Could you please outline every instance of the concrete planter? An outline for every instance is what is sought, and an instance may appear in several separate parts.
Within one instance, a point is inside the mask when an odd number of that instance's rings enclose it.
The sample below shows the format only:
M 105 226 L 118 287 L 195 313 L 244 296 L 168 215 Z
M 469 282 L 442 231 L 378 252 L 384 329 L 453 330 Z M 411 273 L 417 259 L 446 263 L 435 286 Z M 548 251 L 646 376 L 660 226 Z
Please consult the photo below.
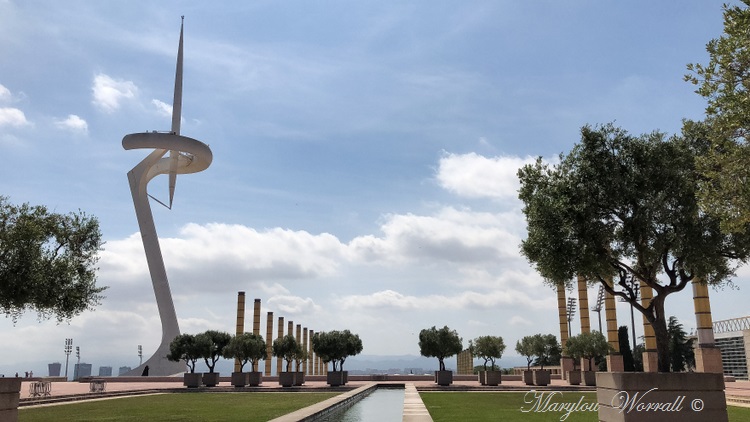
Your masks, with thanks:
M 486 385 L 486 372 L 488 371 L 479 371 L 478 374 L 478 381 L 480 384 L 481 385 Z
M 244 387 L 248 384 L 249 374 L 245 372 L 231 372 L 231 385 L 238 388 Z
M 252 387 L 256 387 L 261 385 L 262 383 L 262 376 L 263 376 L 262 372 L 258 371 L 255 371 L 247 373 L 248 377 L 248 382 L 247 384 Z
M 537 386 L 544 386 L 549 385 L 551 376 L 551 371 L 547 370 L 533 370 L 533 384 Z
M 628 422 L 632 421 L 655 422 L 668 422 L 672 421 L 687 422 L 701 422 L 705 421 L 728 422 L 723 375 L 711 373 L 642 373 L 620 372 L 596 372 L 597 398 L 599 405 L 599 420 L 606 422 Z
M 207 387 L 214 387 L 218 385 L 219 381 L 220 374 L 217 372 L 210 372 L 208 373 L 203 373 L 203 384 Z
M 294 383 L 295 386 L 301 386 L 304 384 L 305 380 L 305 376 L 304 372 L 298 371 L 294 372 L 295 376 Z
M 447 386 L 452 384 L 453 382 L 453 372 L 451 371 L 436 371 L 436 383 L 441 386 Z
M 582 372 L 583 376 L 583 380 L 585 385 L 588 386 L 596 386 L 596 371 L 584 371 Z
M 278 381 L 280 386 L 285 387 L 290 387 L 294 385 L 295 385 L 295 378 L 296 372 L 281 372 L 278 377 Z
M 533 371 L 529 370 L 525 370 L 527 371 L 523 371 L 523 380 L 526 385 L 534 385 L 533 378 Z
M 567 379 L 570 385 L 580 385 L 582 380 L 582 378 L 581 371 L 576 370 L 574 371 L 568 371 L 567 374 Z
M 22 379 L 14 377 L 15 378 L 0 378 L 0 421 L 17 422 L 18 420 L 18 406 L 20 398 L 20 392 Z
M 501 377 L 502 375 L 501 371 L 486 371 L 485 375 L 485 379 L 486 385 L 491 386 L 496 386 L 500 384 L 501 384 Z
M 347 371 L 331 371 L 327 373 L 326 383 L 333 387 L 347 384 L 346 383 L 345 374 Z
M 202 386 L 202 381 L 203 373 L 184 373 L 184 380 L 183 385 L 189 388 L 196 388 Z

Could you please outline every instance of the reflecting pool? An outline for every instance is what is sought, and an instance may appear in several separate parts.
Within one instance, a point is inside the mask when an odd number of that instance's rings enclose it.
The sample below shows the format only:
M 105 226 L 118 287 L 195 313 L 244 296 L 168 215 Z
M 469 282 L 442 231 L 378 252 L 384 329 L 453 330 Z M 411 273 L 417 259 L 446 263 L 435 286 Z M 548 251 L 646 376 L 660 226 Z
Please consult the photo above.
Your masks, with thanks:
M 404 388 L 379 388 L 350 407 L 327 417 L 324 421 L 329 422 L 402 422 L 403 406 L 405 392 Z

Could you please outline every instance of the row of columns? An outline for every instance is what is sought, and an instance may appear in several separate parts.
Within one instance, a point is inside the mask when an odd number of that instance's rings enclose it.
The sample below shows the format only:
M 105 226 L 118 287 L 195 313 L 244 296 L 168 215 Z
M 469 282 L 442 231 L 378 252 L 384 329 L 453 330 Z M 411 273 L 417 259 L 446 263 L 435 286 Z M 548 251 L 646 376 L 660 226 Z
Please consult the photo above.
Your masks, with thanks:
M 290 320 L 287 323 L 287 330 L 286 335 L 293 335 L 298 343 L 302 345 L 303 350 L 307 353 L 307 359 L 303 359 L 298 368 L 294 362 L 291 369 L 309 375 L 326 375 L 328 366 L 312 351 L 312 338 L 315 332 L 300 324 L 296 324 L 296 333 L 294 322 Z M 272 346 L 273 342 L 273 334 L 274 312 L 267 311 L 265 340 L 266 344 L 266 357 L 264 361 L 265 365 L 263 371 L 265 376 L 270 376 L 272 372 L 273 362 Z M 236 335 L 244 334 L 245 304 L 245 292 L 238 292 Z M 260 336 L 261 320 L 261 299 L 255 299 L 254 303 L 252 333 Z M 285 317 L 279 315 L 277 329 L 277 338 L 285 337 L 284 328 Z M 281 357 L 276 357 L 276 375 L 284 371 L 284 362 Z M 236 359 L 235 364 L 235 372 L 239 372 L 240 364 Z
M 697 278 L 692 281 L 693 296 L 698 336 L 698 344 L 695 350 L 696 372 L 723 373 L 720 349 L 715 345 L 708 289 L 707 285 Z M 616 304 L 614 296 L 605 291 L 606 338 L 613 351 L 607 357 L 607 367 L 609 372 L 621 372 L 625 369 L 619 347 L 618 328 L 616 310 Z M 658 358 L 654 329 L 643 315 L 644 342 L 645 350 L 643 356 L 644 372 L 658 372 Z M 590 333 L 587 281 L 582 277 L 578 276 L 577 283 L 581 328 L 582 333 Z M 561 344 L 565 345 L 569 337 L 567 317 L 567 309 L 566 294 L 564 285 L 557 285 L 558 312 Z M 642 306 L 648 307 L 653 297 L 653 291 L 651 287 L 641 281 L 640 288 Z M 573 370 L 573 359 L 563 356 L 561 362 L 563 377 L 567 378 L 567 372 Z M 582 359 L 581 365 L 584 370 L 594 370 L 586 367 L 587 359 Z M 611 279 L 606 281 L 613 287 Z

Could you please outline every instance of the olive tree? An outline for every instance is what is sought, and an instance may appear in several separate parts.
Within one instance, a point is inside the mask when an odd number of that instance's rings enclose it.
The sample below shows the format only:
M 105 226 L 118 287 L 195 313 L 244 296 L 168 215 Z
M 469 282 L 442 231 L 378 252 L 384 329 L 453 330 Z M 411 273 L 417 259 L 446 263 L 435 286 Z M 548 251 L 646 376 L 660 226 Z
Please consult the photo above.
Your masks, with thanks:
M 54 317 L 59 321 L 67 320 L 100 304 L 105 287 L 96 287 L 96 265 L 102 244 L 98 220 L 81 212 L 65 214 L 53 213 L 43 206 L 32 206 L 28 204 L 17 206 L 9 203 L 7 198 L 0 196 L 0 311 L 15 321 L 27 310 L 35 310 L 40 320 Z
M 297 342 L 294 336 L 290 335 L 286 335 L 273 341 L 272 346 L 272 353 L 274 357 L 280 357 L 286 361 L 286 372 L 290 372 L 292 363 L 296 360 L 302 352 L 302 348 Z
M 498 336 L 491 336 L 480 336 L 470 342 L 470 348 L 472 356 L 480 358 L 484 360 L 483 366 L 485 371 L 487 371 L 487 364 L 490 363 L 490 370 L 495 370 L 495 360 L 501 358 L 506 347 L 502 337 Z
M 257 371 L 257 364 L 259 360 L 266 358 L 266 344 L 262 336 L 251 333 L 244 333 L 236 336 L 232 337 L 228 344 L 224 347 L 221 353 L 223 357 L 230 359 L 237 359 L 240 364 L 240 372 L 242 372 L 244 365 L 250 362 L 252 372 Z
M 196 338 L 196 336 L 191 334 L 181 334 L 174 338 L 170 344 L 170 353 L 166 356 L 169 361 L 178 362 L 184 360 L 190 371 L 190 373 L 194 373 L 197 360 L 201 358 L 201 349 L 206 347 L 207 339 L 203 338 Z
M 327 332 L 318 332 L 313 335 L 312 340 L 312 349 L 327 365 L 330 361 L 333 366 L 333 371 L 339 370 L 343 371 L 343 365 L 347 357 L 358 355 L 363 349 L 362 342 L 358 335 L 352 333 L 348 330 L 339 331 L 335 330 Z
M 549 285 L 555 288 L 560 285 L 571 286 L 574 277 L 581 276 L 591 283 L 601 284 L 607 292 L 626 301 L 642 314 L 655 331 L 659 372 L 670 372 L 665 300 L 670 295 L 681 291 L 693 280 L 714 285 L 727 283 L 737 267 L 748 258 L 748 234 L 723 234 L 717 216 L 701 212 L 696 194 L 697 186 L 696 158 L 707 149 L 707 141 L 696 132 L 670 137 L 658 132 L 635 136 L 609 124 L 602 126 L 581 128 L 581 141 L 566 155 L 561 155 L 559 164 L 549 165 L 540 160 L 519 170 L 520 183 L 519 198 L 523 201 L 529 236 L 521 244 L 522 252 Z M 632 279 L 653 290 L 653 299 L 647 303 L 640 304 L 631 283 Z
M 515 348 L 516 352 L 525 357 L 527 361 L 527 370 L 530 370 L 531 365 L 534 360 L 535 353 L 535 349 L 534 344 L 535 340 L 533 336 L 526 336 L 521 339 L 517 341 Z
M 593 366 L 593 360 L 607 355 L 611 351 L 611 347 L 601 332 L 596 331 L 593 331 L 570 337 L 567 342 L 565 347 L 569 356 L 575 359 L 583 358 L 588 360 L 588 367 L 590 371 Z
M 214 373 L 214 369 L 217 362 L 222 356 L 222 352 L 229 343 L 231 339 L 231 335 L 229 333 L 213 330 L 209 330 L 197 335 L 196 339 L 199 346 L 200 354 L 209 370 L 209 373 Z
M 434 326 L 429 329 L 424 329 L 420 331 L 419 338 L 420 355 L 427 357 L 436 357 L 439 362 L 439 371 L 446 371 L 444 359 L 456 355 L 462 351 L 462 340 L 456 331 L 445 326 L 439 330 Z

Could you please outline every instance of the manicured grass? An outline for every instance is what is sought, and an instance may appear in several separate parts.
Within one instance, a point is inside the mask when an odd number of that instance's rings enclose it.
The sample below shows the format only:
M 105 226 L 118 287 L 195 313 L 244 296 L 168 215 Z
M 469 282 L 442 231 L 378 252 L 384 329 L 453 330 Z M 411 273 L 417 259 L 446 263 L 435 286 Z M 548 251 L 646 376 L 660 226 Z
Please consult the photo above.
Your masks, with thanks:
M 335 396 L 338 393 L 309 393 L 305 392 L 283 393 L 272 393 L 255 392 L 251 393 L 178 393 L 131 397 L 60 405 L 19 410 L 19 422 L 58 421 L 94 422 L 147 421 L 266 421 Z
M 435 422 L 461 421 L 462 422 L 500 420 L 504 421 L 541 422 L 561 421 L 570 422 L 594 422 L 598 420 L 597 412 L 583 411 L 571 412 L 566 419 L 562 419 L 567 412 L 563 410 L 550 410 L 553 406 L 547 407 L 548 411 L 544 412 L 535 408 L 533 393 L 513 392 L 463 392 L 459 393 L 443 392 L 424 392 L 419 394 Z M 579 403 L 593 403 L 597 400 L 595 393 L 583 393 L 565 392 L 550 398 L 549 403 Z M 750 421 L 750 408 L 728 406 L 729 422 Z M 546 400 L 547 396 L 541 399 Z

